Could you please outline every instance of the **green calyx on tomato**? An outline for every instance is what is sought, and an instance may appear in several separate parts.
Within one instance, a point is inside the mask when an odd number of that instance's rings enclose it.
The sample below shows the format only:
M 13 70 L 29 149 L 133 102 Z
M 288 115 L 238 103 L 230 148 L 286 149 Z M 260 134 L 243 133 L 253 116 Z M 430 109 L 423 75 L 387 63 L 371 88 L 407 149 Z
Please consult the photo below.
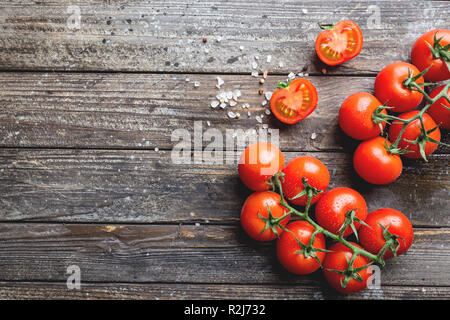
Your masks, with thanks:
M 433 58 L 438 59 L 442 59 L 446 64 L 449 71 L 450 71 L 450 44 L 443 46 L 440 43 L 441 40 L 444 39 L 444 36 L 437 38 L 437 34 L 438 32 L 437 31 L 434 35 L 434 41 L 433 45 L 427 42 L 426 43 L 429 47 L 432 54 Z
M 350 227 L 355 235 L 356 238 L 359 242 L 358 234 L 357 230 L 354 224 L 354 222 L 356 222 L 362 225 L 368 226 L 365 222 L 357 217 L 356 216 L 356 210 L 357 208 L 346 211 L 344 223 L 342 225 L 339 229 L 339 236 L 343 238 L 345 230 L 350 226 Z
M 324 270 L 334 272 L 343 276 L 345 276 L 339 280 L 342 288 L 346 288 L 350 280 L 353 279 L 360 282 L 363 282 L 364 280 L 361 275 L 360 272 L 364 270 L 368 267 L 374 263 L 370 262 L 365 265 L 359 267 L 355 267 L 353 266 L 356 259 L 357 258 L 357 254 L 353 254 L 350 260 L 345 254 L 344 256 L 346 260 L 348 265 L 347 269 L 343 270 L 331 269 L 328 268 Z
M 385 228 L 382 224 L 378 223 L 378 225 L 382 228 L 383 232 L 382 233 L 383 237 L 386 242 L 382 249 L 381 249 L 377 255 L 378 257 L 382 258 L 386 252 L 386 251 L 390 249 L 394 257 L 397 257 L 397 253 L 401 246 L 399 240 L 400 239 L 402 240 L 404 245 L 406 245 L 406 242 L 404 238 L 398 235 L 389 232 L 389 229 L 390 225 L 386 227 Z
M 284 230 L 284 226 L 280 223 L 285 219 L 290 216 L 290 212 L 285 213 L 283 216 L 279 217 L 274 217 L 272 214 L 269 206 L 267 206 L 268 217 L 263 217 L 258 211 L 258 216 L 265 224 L 264 228 L 261 230 L 260 234 L 262 234 L 267 231 L 266 230 L 270 228 L 274 235 L 275 235 L 278 239 L 279 235 L 278 229 L 280 229 Z

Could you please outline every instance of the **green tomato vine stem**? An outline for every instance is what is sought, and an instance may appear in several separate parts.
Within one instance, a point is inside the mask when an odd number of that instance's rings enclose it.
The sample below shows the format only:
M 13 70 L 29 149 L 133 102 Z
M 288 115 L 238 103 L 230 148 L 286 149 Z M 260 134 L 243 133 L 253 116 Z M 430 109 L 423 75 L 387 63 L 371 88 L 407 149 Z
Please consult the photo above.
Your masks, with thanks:
M 280 204 L 292 214 L 293 214 L 308 222 L 316 229 L 316 233 L 321 233 L 330 238 L 345 245 L 346 246 L 351 249 L 354 255 L 361 255 L 366 257 L 372 261 L 379 264 L 384 267 L 385 263 L 382 257 L 384 255 L 376 255 L 369 252 L 365 250 L 355 246 L 344 238 L 342 235 L 336 235 L 323 228 L 312 219 L 309 215 L 309 211 L 311 204 L 312 199 L 314 195 L 311 189 L 306 191 L 307 201 L 304 212 L 299 211 L 288 204 L 283 195 L 282 187 L 281 182 L 279 176 L 275 175 L 273 178 L 280 194 L 281 198 Z M 386 243 L 385 247 L 383 248 L 384 252 L 388 249 L 390 244 Z M 353 267 L 350 264 L 349 267 Z

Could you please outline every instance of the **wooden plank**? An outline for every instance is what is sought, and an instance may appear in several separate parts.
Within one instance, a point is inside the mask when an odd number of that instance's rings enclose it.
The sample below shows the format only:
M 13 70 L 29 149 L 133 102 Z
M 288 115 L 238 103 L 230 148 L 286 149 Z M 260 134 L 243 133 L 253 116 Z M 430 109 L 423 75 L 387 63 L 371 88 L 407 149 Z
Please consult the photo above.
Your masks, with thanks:
M 412 44 L 423 32 L 440 27 L 448 27 L 448 4 L 444 1 L 344 1 L 337 4 L 333 1 L 259 1 L 257 6 L 243 0 L 222 2 L 184 1 L 141 1 L 129 3 L 118 1 L 95 1 L 81 0 L 74 3 L 68 0 L 54 2 L 21 0 L 12 2 L 4 1 L 0 3 L 0 69 L 128 71 L 189 72 L 231 72 L 250 73 L 255 55 L 259 57 L 257 69 L 280 73 L 298 72 L 305 68 L 309 73 L 320 73 L 324 66 L 317 58 L 314 49 L 315 38 L 320 31 L 316 23 L 331 23 L 350 18 L 359 24 L 364 34 L 364 47 L 359 57 L 336 68 L 327 68 L 328 73 L 345 74 L 375 74 L 386 64 L 400 60 L 408 61 Z M 77 11 L 70 10 L 69 6 L 76 6 L 80 13 L 80 29 L 71 29 Z M 272 58 L 271 62 L 265 62 L 269 54 Z M 202 37 L 207 37 L 208 41 L 203 44 Z
M 259 243 L 249 240 L 239 226 L 185 225 L 121 225 L 49 224 L 1 223 L 0 228 L 0 256 L 1 266 L 0 281 L 39 281 L 64 282 L 68 279 L 67 268 L 73 264 L 80 268 L 81 282 L 122 283 L 165 283 L 180 284 L 184 283 L 205 284 L 271 284 L 314 287 L 320 290 L 327 286 L 320 271 L 307 276 L 298 276 L 287 273 L 279 264 L 276 259 L 274 243 Z M 415 241 L 409 251 L 394 261 L 390 260 L 385 267 L 381 269 L 381 286 L 450 286 L 450 281 L 446 274 L 450 261 L 449 228 L 415 228 Z
M 347 96 L 358 91 L 373 91 L 374 78 L 358 77 L 307 77 L 317 87 L 319 98 L 318 107 L 308 118 L 293 126 L 284 125 L 272 115 L 266 115 L 265 111 L 269 107 L 261 105 L 266 99 L 258 93 L 259 88 L 272 92 L 279 80 L 285 81 L 287 77 L 269 76 L 263 87 L 257 79 L 250 76 L 226 75 L 221 76 L 225 82 L 219 91 L 216 87 L 217 75 L 114 74 L 55 73 L 0 73 L 0 85 L 2 89 L 0 96 L 0 147 L 88 148 L 164 149 L 169 150 L 180 141 L 171 137 L 176 129 L 186 129 L 193 142 L 194 126 L 200 126 L 199 132 L 203 133 L 210 129 L 219 130 L 225 143 L 227 130 L 259 130 L 264 124 L 271 130 L 278 129 L 281 150 L 304 151 L 349 151 L 356 146 L 356 142 L 350 139 L 340 130 L 337 119 L 340 106 Z M 210 104 L 221 91 L 227 91 L 240 90 L 242 94 L 236 107 L 211 109 Z M 227 114 L 230 109 L 243 115 L 238 119 L 230 119 Z M 444 141 L 450 142 L 450 134 L 443 132 Z M 437 152 L 448 153 L 449 148 L 440 147 Z M 204 136 L 203 148 L 210 142 Z M 260 125 L 256 116 L 264 116 Z M 250 109 L 241 108 L 246 103 L 250 104 Z M 194 87 L 194 81 L 200 82 L 200 87 Z M 186 82 L 186 77 L 192 81 Z M 314 132 L 315 139 L 311 138 Z
M 133 222 L 138 223 L 161 222 L 216 222 L 225 223 L 238 221 L 241 206 L 250 192 L 242 185 L 237 172 L 237 162 L 226 163 L 230 158 L 224 159 L 224 164 L 174 164 L 168 151 L 92 150 L 0 149 L 0 214 L 2 221 L 11 221 L 110 222 Z M 386 186 L 375 186 L 365 183 L 353 172 L 351 154 L 319 152 L 313 154 L 329 168 L 331 179 L 330 188 L 338 186 L 352 187 L 361 192 L 368 203 L 369 211 L 382 207 L 392 207 L 405 213 L 416 226 L 450 226 L 448 213 L 449 203 L 448 195 L 449 189 L 448 155 L 432 155 L 429 163 L 406 160 L 403 175 L 395 182 Z M 286 160 L 308 153 L 285 152 Z
M 291 286 L 267 284 L 262 285 L 216 284 L 129 284 L 105 283 L 95 284 L 89 283 L 83 284 L 80 290 L 68 290 L 65 283 L 0 282 L 0 300 L 20 300 L 24 299 L 39 300 L 51 299 L 64 300 L 90 299 L 99 300 L 109 299 L 126 300 L 234 300 L 295 300 L 306 299 L 310 300 L 329 299 L 359 300 L 363 299 L 390 300 L 419 300 L 423 299 L 432 300 L 450 299 L 450 287 L 445 287 L 383 286 L 382 290 L 368 289 L 356 294 L 348 295 L 342 295 L 328 289 L 325 284 L 319 287 L 313 286 L 297 285 Z

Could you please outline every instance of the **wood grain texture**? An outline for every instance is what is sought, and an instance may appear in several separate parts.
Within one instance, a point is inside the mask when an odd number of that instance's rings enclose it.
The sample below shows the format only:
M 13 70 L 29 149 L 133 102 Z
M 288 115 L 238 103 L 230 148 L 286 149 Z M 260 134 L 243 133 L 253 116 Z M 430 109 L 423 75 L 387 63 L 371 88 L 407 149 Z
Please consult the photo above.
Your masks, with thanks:
M 238 151 L 234 162 L 219 164 L 172 164 L 170 151 L 105 150 L 60 150 L 0 149 L 0 216 L 3 221 L 25 221 L 96 222 L 170 222 L 205 221 L 225 223 L 238 221 L 241 206 L 250 192 L 240 181 L 237 171 Z M 403 173 L 397 181 L 386 186 L 375 186 L 365 183 L 353 172 L 351 155 L 342 153 L 331 153 L 322 152 L 313 154 L 329 168 L 331 179 L 330 188 L 341 186 L 353 187 L 365 197 L 370 210 L 385 207 L 392 207 L 405 213 L 416 226 L 450 226 L 448 213 L 449 203 L 448 194 L 449 190 L 448 155 L 432 155 L 429 163 L 406 161 Z M 285 152 L 286 161 L 308 153 L 294 152 Z M 223 161 L 233 160 L 230 156 Z
M 0 280 L 7 281 L 40 281 L 65 282 L 68 276 L 66 272 L 68 266 L 77 265 L 81 271 L 81 282 L 120 283 L 227 284 L 272 284 L 314 287 L 322 291 L 327 285 L 320 271 L 307 276 L 298 276 L 290 274 L 283 269 L 276 260 L 275 243 L 263 243 L 251 241 L 243 232 L 239 226 L 197 225 L 121 225 L 49 224 L 1 223 L 0 228 L 0 261 L 2 261 Z M 415 228 L 415 241 L 408 252 L 394 260 L 389 260 L 386 266 L 381 269 L 381 286 L 435 286 L 450 287 L 450 280 L 444 276 L 450 262 L 449 228 Z
M 112 299 L 123 300 L 234 300 L 298 300 L 302 299 L 315 300 L 335 299 L 356 300 L 366 299 L 387 300 L 441 300 L 450 298 L 450 288 L 446 287 L 404 286 L 406 287 L 384 285 L 382 290 L 372 289 L 367 289 L 360 293 L 349 295 L 342 295 L 327 289 L 325 283 L 323 286 L 291 285 L 293 286 L 267 284 L 261 285 L 229 284 L 224 285 L 218 284 L 185 284 L 135 283 L 131 284 L 111 283 L 101 283 L 97 284 L 83 283 L 80 290 L 68 290 L 65 283 L 19 282 L 0 282 L 0 299 L 7 300 L 37 299 L 41 300 L 52 299 L 75 300 L 79 299 L 106 300 Z
M 225 81 L 220 90 L 216 88 L 217 75 L 118 74 L 77 73 L 0 73 L 0 110 L 0 147 L 86 148 L 166 149 L 171 150 L 179 141 L 179 137 L 171 138 L 176 129 L 185 129 L 193 142 L 194 125 L 200 125 L 199 133 L 218 129 L 225 144 L 227 130 L 243 131 L 258 130 L 265 124 L 270 130 L 279 129 L 279 145 L 283 151 L 341 151 L 350 152 L 358 144 L 340 130 L 338 123 L 338 113 L 341 104 L 350 94 L 361 91 L 373 92 L 374 79 L 365 77 L 306 77 L 317 87 L 319 102 L 317 109 L 307 118 L 295 125 L 284 125 L 273 116 L 264 114 L 269 105 L 262 106 L 265 98 L 258 93 L 259 87 L 270 93 L 279 81 L 286 81 L 286 77 L 269 76 L 264 85 L 260 85 L 258 79 L 250 76 L 230 75 L 219 76 Z M 241 90 L 238 106 L 212 109 L 210 104 L 221 91 L 225 92 Z M 241 114 L 240 119 L 229 119 L 228 109 Z M 450 132 L 442 131 L 443 141 L 450 141 Z M 448 148 L 440 147 L 436 153 L 448 153 Z M 203 148 L 211 141 L 204 136 Z M 256 116 L 263 116 L 261 124 L 256 120 Z M 241 108 L 246 102 L 251 106 L 247 109 Z M 195 81 L 200 83 L 199 88 L 194 86 Z
M 364 35 L 364 48 L 357 58 L 337 68 L 327 68 L 329 74 L 375 74 L 385 65 L 391 62 L 409 60 L 411 46 L 421 34 L 431 29 L 448 26 L 448 3 L 440 1 L 344 1 L 337 4 L 333 1 L 258 1 L 258 6 L 243 0 L 226 1 L 138 1 L 134 2 L 112 1 L 35 1 L 0 1 L 0 69 L 128 71 L 250 73 L 255 55 L 259 57 L 257 69 L 280 73 L 298 72 L 304 68 L 311 73 L 320 73 L 325 66 L 317 59 L 314 49 L 314 42 L 319 30 L 317 23 L 330 23 L 350 18 L 359 24 Z M 68 7 L 75 5 L 80 9 L 81 29 L 71 29 L 73 11 L 68 12 Z M 271 63 L 265 62 L 268 55 L 272 57 Z M 207 37 L 207 43 L 202 42 L 202 37 Z

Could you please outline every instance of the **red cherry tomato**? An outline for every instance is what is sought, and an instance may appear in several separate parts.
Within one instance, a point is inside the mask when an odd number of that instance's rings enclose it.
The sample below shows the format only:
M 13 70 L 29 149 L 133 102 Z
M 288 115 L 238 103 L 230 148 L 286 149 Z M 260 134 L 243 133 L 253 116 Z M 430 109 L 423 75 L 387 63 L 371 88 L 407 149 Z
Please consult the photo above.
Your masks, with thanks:
M 378 254 L 385 244 L 386 240 L 383 234 L 384 232 L 383 228 L 385 228 L 393 235 L 401 237 L 397 239 L 398 243 L 394 247 L 398 245 L 398 248 L 396 254 L 398 256 L 406 252 L 412 244 L 414 236 L 413 228 L 411 223 L 405 215 L 399 211 L 388 208 L 382 208 L 369 213 L 365 221 L 368 226 L 362 226 L 359 233 L 360 242 L 364 249 L 374 254 Z M 388 249 L 383 256 L 384 259 L 389 259 L 394 257 L 392 250 Z
M 316 39 L 315 47 L 317 54 L 321 61 L 322 61 L 328 65 L 336 65 L 341 64 L 357 56 L 361 51 L 363 43 L 363 38 L 362 33 L 358 25 L 352 21 L 343 20 L 339 22 L 327 29 L 321 32 Z
M 417 119 L 407 125 L 406 129 L 403 133 L 398 147 L 412 152 L 405 153 L 404 156 L 408 158 L 422 158 L 419 147 L 419 144 L 414 144 L 405 140 L 415 141 L 421 134 L 421 127 L 420 120 Z M 397 121 L 393 121 L 389 130 L 389 139 L 392 143 L 396 140 L 403 126 L 401 122 Z M 426 131 L 436 128 L 437 125 L 433 119 L 426 113 L 424 113 L 423 118 L 424 127 Z M 426 142 L 424 148 L 425 156 L 427 156 L 434 152 L 437 148 L 438 144 L 431 142 Z M 416 110 L 407 112 L 397 116 L 402 119 L 410 119 L 418 114 L 420 112 Z M 441 135 L 439 128 L 427 135 L 436 141 L 440 141 Z
M 425 80 L 433 82 L 443 81 L 449 79 L 450 79 L 450 72 L 449 68 L 450 60 L 448 57 L 450 56 L 450 48 L 444 48 L 450 44 L 450 30 L 446 29 L 436 29 L 427 32 L 420 37 L 415 43 L 412 48 L 411 55 L 411 61 L 421 72 L 430 66 L 432 67 L 424 74 Z
M 314 188 L 321 190 L 325 190 L 328 186 L 330 179 L 329 172 L 327 168 L 322 162 L 315 158 L 310 156 L 300 156 L 291 160 L 282 171 L 285 175 L 282 180 L 282 187 L 284 196 L 292 202 L 292 203 L 305 206 L 307 203 L 307 195 L 302 195 L 294 199 L 292 199 L 305 190 L 302 179 L 305 178 L 307 183 Z M 314 204 L 319 199 L 322 194 L 318 194 L 312 198 L 311 204 Z
M 366 181 L 372 184 L 381 185 L 390 183 L 396 180 L 401 174 L 403 166 L 402 165 L 402 161 L 399 155 L 388 152 L 385 143 L 389 148 L 392 144 L 384 138 L 380 137 L 375 137 L 375 138 L 362 142 L 357 148 L 354 153 L 353 160 L 353 166 L 358 175 Z
M 408 72 L 414 77 L 420 73 L 418 69 L 414 65 L 404 62 L 396 62 L 387 66 L 379 72 L 375 80 L 375 95 L 381 103 L 392 107 L 391 111 L 396 112 L 404 112 L 413 109 L 419 105 L 423 98 L 422 94 L 419 92 L 405 87 L 403 81 L 408 78 Z M 415 82 L 419 84 L 424 82 L 423 77 L 419 77 Z
M 316 89 L 312 83 L 308 80 L 299 78 L 292 81 L 284 87 L 278 89 L 271 95 L 270 104 L 272 112 L 280 121 L 289 124 L 294 124 L 305 118 L 315 110 L 317 106 L 318 98 Z
M 279 148 L 274 145 L 267 142 L 258 142 L 247 147 L 241 155 L 238 167 L 239 175 L 243 183 L 250 189 L 254 191 L 262 191 L 267 190 L 271 187 L 268 183 L 271 177 L 276 173 L 281 171 L 284 166 L 284 157 Z
M 280 263 L 290 272 L 296 274 L 309 274 L 321 267 L 316 258 L 321 262 L 325 259 L 325 252 L 321 251 L 312 251 L 315 257 L 309 253 L 307 258 L 303 252 L 302 254 L 302 248 L 296 240 L 300 241 L 303 245 L 307 246 L 315 229 L 311 224 L 306 221 L 296 221 L 288 224 L 286 228 L 290 231 L 284 231 L 277 241 L 277 256 Z M 311 247 L 322 250 L 326 250 L 324 234 L 320 233 L 315 235 L 315 239 Z
M 367 215 L 367 204 L 363 197 L 356 191 L 352 189 L 344 187 L 339 187 L 328 191 L 320 198 L 315 207 L 315 216 L 318 224 L 327 230 L 339 236 L 341 227 L 343 226 L 348 212 L 354 211 L 355 217 L 363 221 L 364 221 Z M 344 237 L 350 235 L 353 231 L 350 225 L 347 225 L 343 234 Z M 361 224 L 354 220 L 354 226 L 357 231 L 360 228 Z
M 427 109 L 427 113 L 433 118 L 433 120 L 443 128 L 450 131 L 450 110 L 446 108 L 450 108 L 450 104 L 444 97 L 440 98 Z M 429 96 L 433 99 L 435 97 L 443 90 L 444 86 L 444 85 L 438 87 L 431 92 Z M 446 94 L 450 97 L 450 87 Z
M 366 92 L 359 92 L 351 95 L 345 99 L 341 106 L 339 113 L 339 124 L 342 130 L 348 135 L 354 139 L 361 140 L 365 140 L 373 138 L 381 134 L 380 124 L 375 123 L 373 118 L 375 110 L 382 105 L 378 99 L 372 95 Z M 380 122 L 382 128 L 384 129 L 386 123 Z M 380 113 L 382 114 L 386 114 L 386 110 L 382 109 Z
M 330 285 L 336 290 L 342 293 L 354 293 L 362 290 L 367 287 L 367 281 L 371 274 L 367 268 L 357 272 L 362 281 L 351 277 L 345 287 L 342 286 L 345 279 L 345 275 L 340 274 L 331 270 L 339 271 L 343 271 L 347 270 L 349 263 L 353 257 L 353 253 L 351 249 L 341 243 L 336 243 L 328 249 L 332 252 L 328 251 L 323 263 L 323 274 Z M 355 259 L 352 265 L 353 268 L 361 268 L 370 263 L 370 260 L 364 256 L 358 255 Z M 354 246 L 361 248 L 358 244 L 350 242 Z
M 281 198 L 279 194 L 271 191 L 262 191 L 260 192 L 256 192 L 250 195 L 246 200 L 242 208 L 240 218 L 241 224 L 245 232 L 252 238 L 259 241 L 270 241 L 275 239 L 281 234 L 283 230 L 277 226 L 274 226 L 277 234 L 275 234 L 272 229 L 270 223 L 269 225 L 261 218 L 269 219 L 269 210 L 273 218 L 279 218 L 284 216 L 286 212 L 285 208 L 279 204 Z M 291 216 L 288 216 L 280 221 L 280 225 L 285 226 L 288 222 Z

